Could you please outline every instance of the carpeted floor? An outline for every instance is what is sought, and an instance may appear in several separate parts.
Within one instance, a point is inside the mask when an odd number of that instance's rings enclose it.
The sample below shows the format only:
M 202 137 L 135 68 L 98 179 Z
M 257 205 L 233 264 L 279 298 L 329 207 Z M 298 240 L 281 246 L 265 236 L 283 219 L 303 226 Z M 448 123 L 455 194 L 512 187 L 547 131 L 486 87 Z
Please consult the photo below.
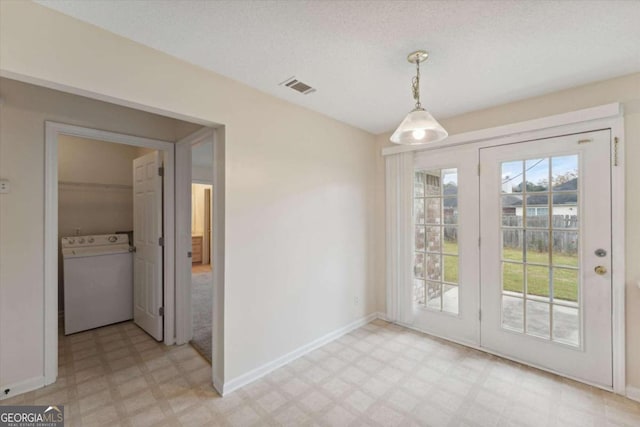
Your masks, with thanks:
M 192 308 L 193 330 L 193 337 L 190 344 L 207 359 L 211 364 L 212 350 L 212 319 L 213 289 L 212 272 L 200 273 L 192 274 Z

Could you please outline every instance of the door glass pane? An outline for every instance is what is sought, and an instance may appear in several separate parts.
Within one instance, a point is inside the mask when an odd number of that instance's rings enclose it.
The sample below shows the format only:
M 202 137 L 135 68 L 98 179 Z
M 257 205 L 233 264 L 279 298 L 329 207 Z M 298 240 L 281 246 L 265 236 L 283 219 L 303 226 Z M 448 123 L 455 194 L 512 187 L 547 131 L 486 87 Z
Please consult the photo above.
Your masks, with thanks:
M 573 193 L 568 193 L 566 194 L 556 194 L 553 196 L 552 217 L 552 227 L 555 229 L 578 229 L 578 218 L 579 220 L 577 201 L 577 194 Z
M 526 266 L 527 276 L 526 274 L 527 295 L 530 296 L 545 297 L 545 299 L 549 297 L 550 287 L 549 268 L 544 266 L 528 265 Z
M 431 227 L 427 227 L 427 232 L 426 236 L 427 242 L 427 251 L 432 252 L 440 252 L 442 248 L 441 245 L 441 227 L 433 227 L 429 226 Z
M 458 314 L 458 286 L 456 285 L 443 284 L 443 295 L 442 300 L 443 308 L 442 306 L 443 311 L 451 313 Z
M 550 338 L 550 319 L 549 304 L 544 302 L 540 302 L 529 299 L 526 300 L 526 331 L 528 334 L 545 338 Z
M 524 265 L 519 263 L 510 263 L 504 262 L 503 265 L 503 277 L 502 275 L 503 291 L 504 291 L 510 294 L 517 293 L 521 295 L 524 291 Z
M 457 224 L 458 201 L 457 197 L 445 197 L 443 200 L 443 220 L 444 224 Z
M 510 260 L 522 262 L 524 260 L 523 251 L 523 230 L 519 229 L 503 229 L 502 232 L 503 237 L 502 242 L 503 246 L 502 253 L 504 260 Z
M 553 340 L 559 342 L 575 346 L 578 346 L 580 341 L 579 312 L 577 308 L 557 305 L 553 305 Z
M 424 259 L 425 255 L 424 253 L 415 253 L 414 262 L 414 276 L 415 278 L 424 279 L 425 277 Z
M 523 227 L 523 197 L 520 195 L 506 195 L 502 197 L 502 213 L 501 211 L 502 219 L 502 226 L 507 227 Z
M 419 172 L 416 172 L 414 176 L 414 197 L 418 198 L 419 197 L 424 197 L 425 193 L 425 181 L 424 174 Z
M 535 193 L 532 195 L 526 195 L 526 223 L 528 227 L 535 228 L 548 228 L 549 218 L 548 195 L 546 194 Z
M 457 195 L 458 184 L 457 173 L 457 169 L 447 169 L 442 171 L 442 181 L 444 186 L 443 193 L 444 196 L 453 196 Z
M 414 201 L 414 213 L 415 223 L 418 224 L 424 224 L 425 222 L 425 218 L 424 199 L 422 198 L 415 198 Z
M 552 162 L 552 179 L 553 191 L 576 191 L 578 187 L 578 155 L 571 155 L 569 156 L 563 156 L 553 157 Z
M 552 259 L 554 265 L 578 267 L 578 231 L 553 231 L 553 255 Z
M 523 167 L 523 161 L 515 161 L 502 163 L 502 193 L 521 193 L 522 191 L 524 174 Z
M 450 254 L 458 254 L 458 228 L 455 226 L 445 226 L 443 231 L 445 232 L 443 236 L 444 240 L 444 252 Z
M 549 264 L 549 231 L 532 230 L 528 230 L 525 232 L 526 238 L 526 259 L 528 263 L 543 264 Z
M 441 195 L 441 180 L 440 171 L 425 171 L 421 173 L 423 174 L 425 181 L 425 195 L 428 196 L 436 196 L 436 197 Z
M 414 274 L 416 282 L 426 279 L 425 286 L 414 285 L 414 301 L 418 304 L 430 309 L 458 314 L 459 261 L 458 254 L 458 182 L 457 169 L 444 169 L 442 170 L 416 171 L 414 187 L 414 223 L 416 224 Z M 419 221 L 423 221 L 427 226 L 421 226 Z
M 439 282 L 427 282 L 427 302 L 426 307 L 437 310 L 441 310 L 441 288 L 442 284 Z
M 442 262 L 440 254 L 434 254 L 430 253 L 426 257 L 427 280 L 438 281 L 442 281 Z
M 426 199 L 426 224 L 441 224 L 441 198 L 433 198 L 431 197 Z
M 414 279 L 414 293 L 413 291 L 414 299 L 415 303 L 420 304 L 422 304 L 421 305 L 426 303 L 425 296 L 426 289 L 425 287 L 426 285 L 424 280 L 422 280 Z
M 523 333 L 524 325 L 523 300 L 524 299 L 510 296 L 504 295 L 502 297 L 502 308 L 503 312 L 502 317 L 502 323 L 505 328 Z
M 444 281 L 450 283 L 454 283 L 454 284 L 458 283 L 458 256 L 443 256 L 444 268 Z
M 503 303 L 503 327 L 571 345 L 580 346 L 580 277 L 578 251 L 579 222 L 578 213 L 579 187 L 579 155 L 562 156 L 527 159 L 518 159 L 502 163 L 501 170 L 501 226 L 502 242 L 501 246 Z
M 553 294 L 554 302 L 559 303 L 565 302 L 568 303 L 577 303 L 578 301 L 579 278 L 577 269 L 557 268 L 553 268 Z
M 415 247 L 416 251 L 425 251 L 425 227 L 423 226 L 416 226 L 415 231 L 416 229 L 415 240 Z
M 532 159 L 526 160 L 525 165 L 526 190 L 528 193 L 539 192 L 547 192 L 549 188 L 549 158 L 542 158 L 540 159 Z

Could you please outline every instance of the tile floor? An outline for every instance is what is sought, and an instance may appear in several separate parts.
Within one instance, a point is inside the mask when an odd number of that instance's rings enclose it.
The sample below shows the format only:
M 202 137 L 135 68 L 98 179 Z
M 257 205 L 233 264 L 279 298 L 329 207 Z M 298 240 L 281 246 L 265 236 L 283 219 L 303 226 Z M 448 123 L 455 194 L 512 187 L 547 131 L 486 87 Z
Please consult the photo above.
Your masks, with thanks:
M 216 426 L 288 425 L 295 426 L 565 426 L 640 426 L 640 404 L 603 391 L 380 321 L 375 321 L 309 354 L 224 398 L 220 398 L 210 387 L 210 366 L 190 346 L 166 347 L 155 342 L 130 322 L 74 335 L 61 340 L 59 378 L 56 384 L 6 401 L 1 404 L 64 404 L 69 426 L 107 425 L 112 426 Z

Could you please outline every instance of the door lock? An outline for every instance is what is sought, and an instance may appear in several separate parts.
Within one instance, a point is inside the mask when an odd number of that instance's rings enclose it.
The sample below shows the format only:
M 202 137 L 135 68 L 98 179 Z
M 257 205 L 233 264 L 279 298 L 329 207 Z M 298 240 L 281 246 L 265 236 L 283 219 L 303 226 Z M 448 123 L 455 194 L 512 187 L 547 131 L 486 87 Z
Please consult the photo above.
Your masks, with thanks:
M 594 270 L 598 275 L 603 275 L 607 273 L 607 271 L 606 267 L 599 265 L 601 266 L 596 266 Z
M 599 248 L 601 249 L 598 249 L 594 252 L 596 256 L 601 257 L 605 257 L 607 255 L 607 251 L 603 249 Z

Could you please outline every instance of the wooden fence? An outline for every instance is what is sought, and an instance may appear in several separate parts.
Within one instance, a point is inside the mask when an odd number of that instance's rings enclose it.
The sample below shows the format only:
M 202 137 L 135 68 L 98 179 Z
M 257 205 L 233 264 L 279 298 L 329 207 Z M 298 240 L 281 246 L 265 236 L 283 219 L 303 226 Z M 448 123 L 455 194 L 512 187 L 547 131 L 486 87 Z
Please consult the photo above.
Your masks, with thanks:
M 552 237 L 548 231 L 549 225 L 549 218 L 545 216 L 539 216 L 529 217 L 526 219 L 527 235 L 523 235 L 523 230 L 516 228 L 503 228 L 503 246 L 506 248 L 513 248 L 522 249 L 526 238 L 526 245 L 529 250 L 534 250 L 543 252 L 547 252 L 549 249 L 550 238 L 553 245 L 553 251 L 557 253 L 576 253 L 578 245 L 578 217 L 575 215 L 554 215 L 551 219 L 553 228 Z M 502 217 L 502 223 L 503 227 L 524 227 L 523 216 L 508 215 Z M 543 229 L 539 230 L 528 229 L 530 227 Z

